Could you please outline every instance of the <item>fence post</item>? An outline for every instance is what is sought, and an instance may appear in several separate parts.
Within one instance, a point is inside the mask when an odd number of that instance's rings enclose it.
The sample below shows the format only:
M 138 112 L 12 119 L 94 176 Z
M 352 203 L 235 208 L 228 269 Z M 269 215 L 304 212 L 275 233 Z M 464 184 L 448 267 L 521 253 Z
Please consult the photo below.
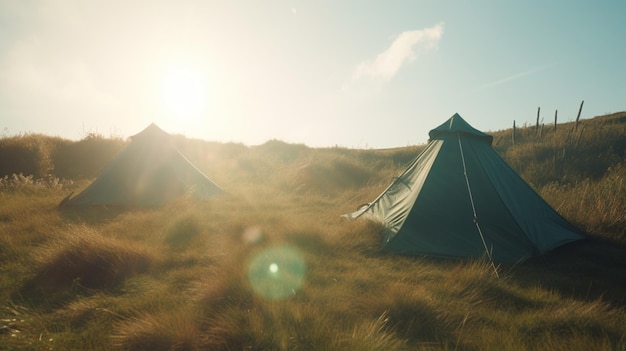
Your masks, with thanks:
M 577 117 L 575 123 L 575 130 L 577 130 L 582 109 L 583 108 L 584 100 L 583 100 L 580 105 Z
M 536 135 L 540 134 L 539 133 L 539 126 L 540 112 L 540 108 L 539 106 L 537 111 L 536 128 Z
M 557 127 L 557 118 L 558 110 L 559 109 L 555 110 L 554 121 L 554 131 L 556 131 Z
M 515 140 L 516 128 L 515 120 L 513 121 L 512 136 L 512 146 L 516 145 L 515 144 Z

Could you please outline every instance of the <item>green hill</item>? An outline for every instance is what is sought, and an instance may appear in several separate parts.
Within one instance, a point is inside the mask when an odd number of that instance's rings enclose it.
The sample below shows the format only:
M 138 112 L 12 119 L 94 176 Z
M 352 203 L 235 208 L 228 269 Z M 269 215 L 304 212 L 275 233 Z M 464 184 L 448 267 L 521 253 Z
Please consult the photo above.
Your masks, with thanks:
M 423 145 L 383 150 L 359 150 L 343 148 L 315 148 L 273 140 L 258 146 L 203 141 L 177 136 L 176 141 L 180 150 L 229 194 L 203 204 L 184 199 L 164 207 L 126 210 L 111 208 L 60 210 L 55 205 L 72 191 L 81 191 L 126 143 L 92 134 L 77 142 L 39 135 L 20 135 L 0 140 L 0 349 L 15 350 L 442 350 L 626 350 L 626 139 L 626 112 L 554 126 L 516 128 L 514 145 L 511 129 L 493 132 L 495 148 L 543 197 L 576 226 L 589 233 L 591 239 L 565 246 L 546 256 L 515 265 L 499 265 L 498 277 L 484 260 L 444 260 L 388 255 L 379 251 L 380 226 L 369 223 L 340 221 L 339 216 L 376 197 L 421 149 Z M 268 287 L 264 281 L 277 281 Z

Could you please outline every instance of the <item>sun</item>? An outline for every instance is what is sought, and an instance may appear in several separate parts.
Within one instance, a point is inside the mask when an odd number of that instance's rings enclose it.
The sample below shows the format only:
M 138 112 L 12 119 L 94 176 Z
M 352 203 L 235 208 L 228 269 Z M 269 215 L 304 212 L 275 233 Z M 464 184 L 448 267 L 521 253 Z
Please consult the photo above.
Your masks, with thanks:
M 165 70 L 159 83 L 159 89 L 160 99 L 167 112 L 171 117 L 181 121 L 192 122 L 202 117 L 206 113 L 208 102 L 208 86 L 206 78 L 202 71 L 188 67 L 172 66 Z

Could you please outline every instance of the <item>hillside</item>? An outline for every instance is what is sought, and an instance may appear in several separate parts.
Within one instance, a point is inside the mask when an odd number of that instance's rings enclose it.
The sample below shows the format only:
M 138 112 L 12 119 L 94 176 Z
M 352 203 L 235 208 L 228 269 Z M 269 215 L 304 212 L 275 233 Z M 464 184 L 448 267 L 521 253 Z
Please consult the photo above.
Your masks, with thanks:
M 127 142 L 93 135 L 76 142 L 39 135 L 24 135 L 0 139 L 0 252 L 0 350 L 415 350 L 626 350 L 626 175 L 626 112 L 581 121 L 553 126 L 517 128 L 514 146 L 511 129 L 492 133 L 496 151 L 566 218 L 590 235 L 590 239 L 563 247 L 548 255 L 514 265 L 497 265 L 498 276 L 485 260 L 442 260 L 384 254 L 379 250 L 380 228 L 373 223 L 340 221 L 338 217 L 375 198 L 422 149 L 423 145 L 384 150 L 358 150 L 342 148 L 315 148 L 273 140 L 258 146 L 210 142 L 177 136 L 178 148 L 229 194 L 206 203 L 184 199 L 163 207 L 142 209 L 101 208 L 60 210 L 55 206 L 69 193 L 84 188 Z M 260 282 L 265 275 L 284 271 L 293 276 L 281 290 L 266 290 Z M 275 261 L 273 272 L 258 268 Z

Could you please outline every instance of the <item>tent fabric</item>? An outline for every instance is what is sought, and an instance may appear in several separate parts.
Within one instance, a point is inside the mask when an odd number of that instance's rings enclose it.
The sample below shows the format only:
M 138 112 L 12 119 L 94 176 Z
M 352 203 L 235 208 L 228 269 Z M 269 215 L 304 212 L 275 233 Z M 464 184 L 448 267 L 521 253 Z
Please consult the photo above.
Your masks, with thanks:
M 171 140 L 171 136 L 153 123 L 141 132 L 131 138 L 131 142 L 110 164 L 95 181 L 79 194 L 62 202 L 64 206 L 116 205 L 125 206 L 151 206 L 164 204 L 178 197 L 185 195 L 198 199 L 207 200 L 222 193 L 224 191 L 198 169 L 176 149 Z
M 370 204 L 344 217 L 352 220 L 362 216 L 383 223 L 384 228 L 383 249 L 403 254 L 445 257 L 478 257 L 487 256 L 498 262 L 516 262 L 537 255 L 543 254 L 559 246 L 586 237 L 561 216 L 530 187 L 491 147 L 492 137 L 473 128 L 456 113 L 447 122 L 429 132 L 431 139 L 424 150 L 413 160 L 399 177 Z
M 439 126 L 433 129 L 429 132 L 429 136 L 431 140 L 437 139 L 444 136 L 449 135 L 455 135 L 459 134 L 468 137 L 472 137 L 482 139 L 491 145 L 493 137 L 478 130 L 474 128 L 457 114 L 455 115 Z

